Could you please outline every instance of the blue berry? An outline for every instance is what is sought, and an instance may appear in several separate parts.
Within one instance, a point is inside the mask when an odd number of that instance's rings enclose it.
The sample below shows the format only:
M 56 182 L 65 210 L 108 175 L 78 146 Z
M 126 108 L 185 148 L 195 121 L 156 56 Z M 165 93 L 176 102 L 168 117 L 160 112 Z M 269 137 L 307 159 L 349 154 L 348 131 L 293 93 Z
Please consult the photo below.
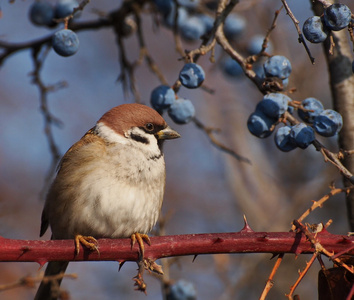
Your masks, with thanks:
M 224 33 L 227 38 L 231 40 L 234 40 L 239 37 L 246 27 L 246 23 L 245 19 L 241 16 L 237 14 L 233 13 L 235 14 L 230 14 L 226 19 L 224 25 Z
M 265 138 L 269 136 L 272 132 L 271 129 L 272 125 L 277 121 L 271 118 L 270 118 L 260 111 L 256 111 L 250 115 L 247 122 L 247 126 L 250 133 L 260 138 Z
M 151 94 L 150 100 L 153 107 L 155 109 L 159 111 L 165 109 L 169 108 L 171 104 L 175 101 L 176 96 L 174 90 L 168 86 L 164 85 L 160 85 L 153 90 Z
M 189 41 L 195 41 L 200 39 L 200 37 L 206 33 L 206 28 L 205 24 L 201 19 L 196 16 L 191 16 L 193 17 L 187 17 L 184 22 L 180 25 L 180 33 L 183 38 Z
M 185 280 L 178 280 L 177 282 L 170 286 L 170 290 L 167 295 L 166 299 L 169 300 L 196 300 L 197 298 L 197 294 L 193 284 Z
M 311 111 L 306 111 L 299 109 L 298 112 L 299 117 L 304 121 L 308 123 L 313 123 L 315 117 L 319 115 L 323 110 L 323 106 L 321 102 L 315 98 L 310 97 L 302 101 L 302 106 L 307 110 L 313 110 Z
M 264 40 L 264 36 L 262 35 L 255 35 L 250 39 L 248 44 L 247 49 L 250 55 L 254 55 L 260 53 L 260 52 L 262 49 L 263 42 Z M 269 53 L 270 52 L 272 52 L 272 48 L 273 48 L 272 44 L 268 39 L 267 47 L 266 51 Z
M 195 110 L 194 106 L 190 100 L 180 98 L 178 99 L 177 99 L 171 104 L 169 108 L 168 113 L 170 117 L 175 123 L 180 124 L 185 124 L 191 121 L 192 119 L 195 115 Z
M 53 49 L 54 49 L 56 53 L 62 56 L 70 56 L 74 54 L 78 51 L 79 45 L 79 40 L 75 32 L 72 31 L 67 29 L 63 29 L 63 30 L 58 31 L 53 35 L 52 42 Z
M 283 56 L 275 55 L 268 59 L 264 64 L 264 70 L 267 77 L 277 77 L 284 80 L 284 79 L 288 78 L 292 70 L 291 64 L 289 60 L 285 57 Z
M 312 16 L 305 21 L 303 27 L 303 32 L 306 39 L 312 43 L 320 43 L 326 40 L 328 33 L 328 29 L 324 26 L 320 17 L 318 16 Z
M 348 26 L 351 20 L 351 12 L 348 6 L 341 4 L 337 3 L 332 5 L 325 9 L 323 19 L 324 17 L 324 22 L 327 28 L 334 31 L 338 31 Z
M 291 127 L 290 136 L 290 140 L 297 146 L 302 149 L 306 149 L 315 139 L 315 137 L 314 130 L 309 126 L 303 123 L 299 123 Z
M 223 72 L 227 75 L 231 77 L 237 77 L 243 74 L 243 70 L 239 63 L 230 57 L 226 57 L 220 64 Z
M 32 23 L 36 25 L 43 26 L 51 26 L 55 25 L 53 19 L 55 15 L 54 14 L 54 8 L 50 3 L 46 2 L 36 1 L 31 6 L 29 12 L 29 17 Z
M 55 8 L 55 14 L 56 18 L 64 18 L 68 16 L 73 13 L 74 8 L 77 8 L 79 5 L 78 1 L 74 0 L 60 0 L 56 3 Z M 75 17 L 77 14 L 76 12 Z
M 205 78 L 205 74 L 204 71 L 200 65 L 193 63 L 188 63 L 186 64 L 185 64 L 180 72 L 179 77 L 180 82 L 181 81 L 182 85 L 190 89 L 197 88 L 202 84 Z
M 280 127 L 275 133 L 274 138 L 276 146 L 282 151 L 284 152 L 288 152 L 296 148 L 297 148 L 297 146 L 290 137 L 291 127 L 287 126 L 282 126 L 284 127 Z
M 281 93 L 271 93 L 264 96 L 262 101 L 260 101 L 257 105 L 256 110 L 262 111 L 265 115 L 271 118 L 275 118 L 278 119 L 288 108 L 288 104 L 291 100 L 289 97 Z
M 322 111 L 319 115 L 314 118 L 313 126 L 316 132 L 321 135 L 326 137 L 330 137 L 333 136 L 341 130 L 343 123 L 342 117 L 339 113 L 335 111 L 330 109 L 327 109 Z

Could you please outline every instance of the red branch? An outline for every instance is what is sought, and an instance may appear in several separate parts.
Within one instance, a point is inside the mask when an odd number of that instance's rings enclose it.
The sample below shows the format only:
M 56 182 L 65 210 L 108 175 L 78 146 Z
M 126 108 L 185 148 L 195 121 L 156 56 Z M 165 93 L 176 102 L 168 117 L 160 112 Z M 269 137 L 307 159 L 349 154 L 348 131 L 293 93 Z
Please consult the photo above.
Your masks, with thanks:
M 205 254 L 234 253 L 270 253 L 274 254 L 287 253 L 293 253 L 297 255 L 303 253 L 314 253 L 314 249 L 303 233 L 283 232 L 272 233 L 264 232 L 253 232 L 247 227 L 239 232 L 235 233 L 195 234 L 157 237 L 151 237 L 151 246 L 145 246 L 145 257 L 153 260 L 166 257 Z M 74 240 L 58 240 L 48 241 L 18 240 L 8 239 L 0 237 L 0 261 L 37 262 L 42 265 L 48 261 L 117 261 L 121 262 L 138 260 L 138 246 L 136 245 L 131 249 L 131 239 L 98 239 L 99 253 L 90 251 L 86 249 L 81 248 L 79 255 L 75 256 Z M 317 234 L 317 238 L 321 245 L 334 254 L 341 252 L 346 252 L 346 254 L 354 255 L 354 236 L 337 235 L 331 234 L 325 230 Z

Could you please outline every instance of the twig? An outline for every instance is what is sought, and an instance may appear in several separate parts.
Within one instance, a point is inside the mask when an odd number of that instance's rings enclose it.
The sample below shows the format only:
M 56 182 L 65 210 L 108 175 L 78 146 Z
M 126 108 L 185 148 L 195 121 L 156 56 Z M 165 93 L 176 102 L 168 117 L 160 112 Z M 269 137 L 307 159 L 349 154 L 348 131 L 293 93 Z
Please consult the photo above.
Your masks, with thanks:
M 168 84 L 163 74 L 148 51 L 144 38 L 144 37 L 141 24 L 141 20 L 140 16 L 136 10 L 134 10 L 135 19 L 137 26 L 137 36 L 140 49 L 140 51 L 142 58 L 144 58 L 147 63 L 147 64 L 150 69 L 158 78 L 161 83 L 166 85 Z
M 323 203 L 329 199 L 331 197 L 339 193 L 344 192 L 349 192 L 350 189 L 354 189 L 354 186 L 349 188 L 340 189 L 336 188 L 333 187 L 335 186 L 331 186 L 331 192 L 324 196 L 319 200 L 313 202 L 312 206 L 303 213 L 297 220 L 298 222 L 302 222 L 307 216 L 317 208 L 322 207 Z M 281 263 L 285 255 L 283 252 L 282 254 L 280 254 L 270 274 L 265 287 L 260 298 L 260 300 L 264 300 L 272 287 L 274 283 L 273 282 L 273 278 Z M 354 249 L 354 245 L 353 248 L 346 248 L 341 252 L 339 253 L 343 254 Z M 289 231 L 293 232 L 296 230 L 296 226 L 293 223 L 291 230 Z M 321 256 L 317 256 L 320 261 Z
M 352 300 L 354 295 L 354 284 L 353 284 L 351 289 L 346 299 L 347 300 Z
M 52 161 L 48 172 L 45 181 L 45 187 L 46 187 L 56 169 L 58 163 L 61 157 L 61 155 L 57 145 L 55 141 L 54 134 L 52 128 L 53 124 L 58 126 L 62 125 L 61 121 L 54 117 L 50 112 L 48 106 L 48 101 L 47 96 L 49 92 L 65 86 L 66 84 L 62 82 L 54 86 L 46 86 L 43 82 L 41 76 L 41 72 L 43 64 L 48 53 L 50 49 L 48 44 L 47 47 L 42 51 L 42 47 L 33 50 L 32 56 L 34 64 L 34 70 L 31 75 L 32 75 L 32 82 L 38 87 L 40 95 L 40 109 L 43 115 L 44 119 L 44 130 L 49 146 L 52 157 Z
M 83 10 L 85 7 L 90 1 L 91 0 L 82 0 L 77 7 L 74 7 L 73 12 L 69 15 L 64 18 L 58 19 L 54 19 L 54 21 L 58 23 L 63 22 L 65 25 L 65 27 L 67 30 L 69 22 L 74 18 L 76 13 Z
M 247 60 L 238 52 L 233 48 L 227 39 L 224 34 L 223 27 L 223 23 L 228 14 L 234 6 L 238 1 L 232 1 L 226 6 L 227 1 L 220 1 L 218 8 L 217 14 L 217 18 L 214 26 L 216 26 L 215 31 L 215 37 L 217 42 L 223 49 L 227 53 L 236 61 L 237 61 L 243 70 L 244 74 L 255 83 L 258 89 L 264 94 L 263 80 L 260 79 L 252 69 L 247 67 L 248 65 Z
M 330 151 L 324 146 L 316 139 L 315 139 L 312 144 L 316 149 L 318 151 L 324 156 L 325 162 L 329 162 L 328 161 L 338 168 L 345 177 L 353 184 L 354 184 L 354 175 L 344 166 L 340 160 L 341 159 L 345 156 L 353 154 L 353 150 L 342 150 L 337 154 Z M 291 125 L 294 125 L 299 123 L 299 121 L 289 113 L 285 112 L 284 116 L 285 120 L 289 121 Z
M 313 144 L 317 151 L 321 152 L 326 162 L 328 161 L 338 168 L 345 177 L 353 184 L 354 184 L 354 175 L 342 164 L 340 160 L 341 154 L 337 154 L 333 153 L 326 148 L 317 140 L 316 139 L 313 143 Z
M 78 278 L 77 274 L 65 274 L 61 273 L 61 274 L 50 276 L 45 276 L 47 277 L 40 276 L 36 277 L 26 276 L 21 278 L 17 281 L 9 284 L 6 284 L 0 285 L 0 291 L 3 291 L 16 288 L 25 286 L 26 287 L 33 288 L 35 287 L 35 283 L 40 282 L 43 280 L 45 281 L 54 280 L 65 277 L 67 278 L 76 279 Z
M 285 255 L 284 253 L 281 253 L 278 257 L 274 265 L 266 283 L 266 285 L 259 299 L 260 300 L 265 300 L 267 295 L 274 284 L 274 277 Z
M 306 263 L 306 266 L 304 270 L 303 271 L 299 273 L 299 277 L 298 278 L 294 284 L 295 285 L 291 286 L 290 291 L 288 295 L 285 296 L 287 296 L 289 300 L 293 300 L 293 294 L 295 290 L 310 268 L 315 260 L 318 256 L 318 253 L 314 253 L 309 262 Z
M 15 53 L 23 50 L 30 49 L 35 49 L 40 47 L 46 44 L 50 44 L 52 39 L 52 34 L 31 41 L 20 43 L 13 43 L 2 41 L 0 39 L 0 47 L 2 51 L 0 58 L 0 66 L 6 58 Z M 97 29 L 112 26 L 112 21 L 109 19 L 97 19 L 99 20 L 85 22 L 71 23 L 70 28 L 74 31 L 78 31 L 92 29 Z
M 283 7 L 282 5 L 278 10 L 275 11 L 273 20 L 271 25 L 267 32 L 262 44 L 262 47 L 259 53 L 255 55 L 253 55 L 247 58 L 247 63 L 251 63 L 252 64 L 257 61 L 260 57 L 265 55 L 265 53 L 268 43 L 271 32 L 275 29 L 277 25 L 276 22 L 279 15 Z
M 217 129 L 213 128 L 207 127 L 200 121 L 196 118 L 192 119 L 197 127 L 205 132 L 209 138 L 209 139 L 214 146 L 225 152 L 229 154 L 238 160 L 246 163 L 251 164 L 251 162 L 249 159 L 238 154 L 234 151 L 221 143 L 214 137 L 213 132 L 217 131 Z
M 228 1 L 223 0 L 219 2 L 213 27 L 210 33 L 204 38 L 200 47 L 191 51 L 187 52 L 185 57 L 188 61 L 195 62 L 199 59 L 200 55 L 204 55 L 211 51 L 214 51 L 217 40 L 215 36 L 220 27 L 224 28 L 223 27 L 226 18 L 230 13 L 239 1 L 237 0 L 231 1 L 227 3 Z M 211 40 L 209 44 L 208 43 L 209 40 Z
M 310 208 L 305 211 L 297 220 L 300 222 L 301 222 L 312 212 L 317 208 L 321 208 L 324 202 L 326 201 L 333 196 L 337 194 L 345 192 L 346 193 L 347 193 L 351 190 L 354 189 L 354 186 L 345 188 L 336 188 L 333 186 L 331 186 L 331 191 L 327 194 L 317 201 L 313 201 L 313 203 Z M 295 225 L 293 225 L 291 230 L 295 230 Z
M 299 21 L 297 20 L 287 4 L 286 0 L 281 0 L 287 13 L 292 20 L 295 26 L 298 33 L 298 41 L 303 44 L 308 55 L 312 64 L 316 63 L 315 62 L 315 58 L 313 57 L 312 56 L 310 51 L 307 45 L 300 28 L 299 25 Z
M 321 243 L 318 239 L 318 238 L 320 234 L 316 234 L 316 235 L 312 233 L 300 222 L 294 219 L 293 223 L 296 228 L 305 234 L 307 238 L 311 243 L 314 249 L 315 249 L 315 253 L 322 253 L 335 263 L 340 266 L 343 267 L 351 273 L 354 274 L 354 270 L 353 267 L 350 267 L 343 262 L 341 260 L 334 256 L 334 254 L 327 250 Z M 351 248 L 346 248 L 349 249 Z
M 119 52 L 119 57 L 121 69 L 121 71 L 117 79 L 117 81 L 118 81 L 122 82 L 123 90 L 125 95 L 129 94 L 129 90 L 132 92 L 136 101 L 139 102 L 140 98 L 140 96 L 136 88 L 134 72 L 134 67 L 135 67 L 134 63 L 130 63 L 128 59 L 127 59 L 125 47 L 122 36 L 118 35 L 117 37 L 117 41 Z

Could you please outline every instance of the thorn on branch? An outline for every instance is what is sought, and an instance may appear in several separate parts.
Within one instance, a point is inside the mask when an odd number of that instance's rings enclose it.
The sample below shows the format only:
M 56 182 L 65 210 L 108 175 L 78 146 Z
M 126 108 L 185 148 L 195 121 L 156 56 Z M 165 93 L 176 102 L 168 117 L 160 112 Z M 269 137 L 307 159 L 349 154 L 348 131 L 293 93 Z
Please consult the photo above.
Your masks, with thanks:
M 245 233 L 250 232 L 254 232 L 249 225 L 247 220 L 246 215 L 243 215 L 244 222 L 244 226 L 240 231 L 240 232 Z

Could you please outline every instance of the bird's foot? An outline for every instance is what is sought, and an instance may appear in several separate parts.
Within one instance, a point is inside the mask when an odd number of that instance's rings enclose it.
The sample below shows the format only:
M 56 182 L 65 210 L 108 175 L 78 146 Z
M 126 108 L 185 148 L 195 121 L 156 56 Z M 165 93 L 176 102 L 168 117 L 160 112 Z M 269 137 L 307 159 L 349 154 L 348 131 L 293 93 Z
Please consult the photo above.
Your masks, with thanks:
M 98 246 L 98 242 L 97 241 L 94 237 L 90 236 L 75 235 L 75 254 L 78 255 L 80 251 L 80 243 L 87 248 L 92 251 L 96 251 L 99 255 L 100 253 L 97 246 Z
M 147 286 L 145 282 L 144 283 L 143 274 L 141 272 L 137 272 L 139 273 L 132 279 L 135 281 L 134 285 L 136 288 L 134 289 L 145 293 L 146 295 L 146 290 Z
M 144 256 L 144 241 L 150 246 L 151 244 L 149 236 L 146 234 L 135 233 L 131 235 L 131 248 L 132 246 L 132 249 L 136 242 L 138 243 L 140 250 L 141 257 L 143 260 Z

